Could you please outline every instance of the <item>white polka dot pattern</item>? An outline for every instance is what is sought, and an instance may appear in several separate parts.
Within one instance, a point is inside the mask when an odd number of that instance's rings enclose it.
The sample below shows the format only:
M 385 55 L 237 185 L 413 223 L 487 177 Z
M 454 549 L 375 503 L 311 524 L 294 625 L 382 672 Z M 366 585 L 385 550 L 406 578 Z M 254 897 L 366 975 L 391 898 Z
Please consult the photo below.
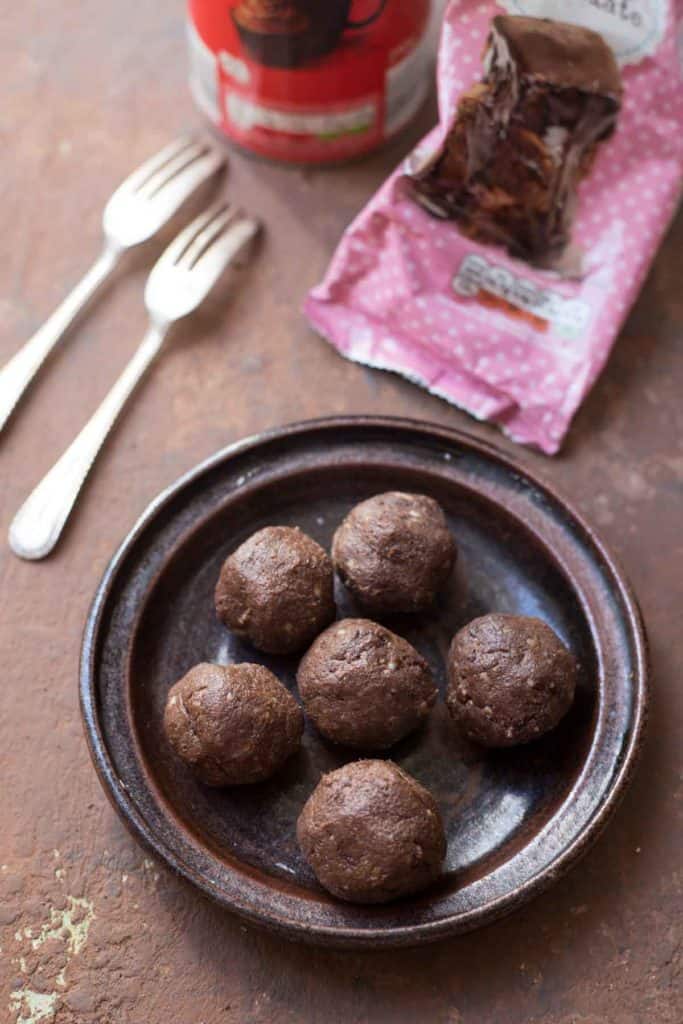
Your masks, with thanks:
M 324 281 L 309 296 L 304 309 L 312 325 L 350 359 L 403 374 L 476 417 L 497 422 L 510 437 L 552 454 L 558 451 L 575 412 L 602 369 L 680 198 L 683 163 L 683 92 L 677 42 L 680 29 L 671 10 L 665 40 L 656 56 L 624 70 L 625 100 L 617 132 L 604 146 L 582 187 L 573 238 L 585 255 L 582 279 L 568 280 L 509 258 L 502 250 L 473 242 L 461 236 L 454 224 L 434 218 L 417 206 L 407 193 L 402 165 L 345 233 Z M 461 92 L 481 76 L 480 57 L 497 3 L 452 0 L 446 14 L 438 65 L 441 124 L 419 147 L 423 153 L 435 149 L 453 116 Z M 511 280 L 551 295 L 559 316 L 546 319 L 528 315 L 486 293 L 455 290 L 454 279 L 465 266 L 488 267 L 490 281 Z

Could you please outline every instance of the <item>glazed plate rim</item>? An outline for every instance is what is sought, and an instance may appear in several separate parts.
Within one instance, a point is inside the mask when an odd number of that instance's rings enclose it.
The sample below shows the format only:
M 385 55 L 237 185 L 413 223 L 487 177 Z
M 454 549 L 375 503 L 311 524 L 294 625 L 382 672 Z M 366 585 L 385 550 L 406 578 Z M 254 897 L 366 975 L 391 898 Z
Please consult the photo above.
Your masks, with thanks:
M 646 720 L 648 696 L 648 651 L 644 626 L 635 595 L 617 561 L 595 531 L 554 486 L 496 446 L 464 431 L 405 418 L 381 416 L 334 416 L 300 422 L 247 437 L 216 452 L 162 491 L 149 505 L 118 548 L 103 575 L 87 617 L 81 653 L 79 691 L 81 712 L 90 756 L 107 797 L 136 839 L 150 852 L 216 902 L 248 920 L 295 939 L 323 945 L 358 949 L 415 945 L 468 931 L 503 916 L 543 891 L 570 869 L 600 835 L 628 786 L 637 761 Z M 614 762 L 608 790 L 580 831 L 573 836 L 558 856 L 516 887 L 465 912 L 413 924 L 375 928 L 311 923 L 304 915 L 295 921 L 271 907 L 268 911 L 254 894 L 269 887 L 254 877 L 240 883 L 239 896 L 220 894 L 206 876 L 173 851 L 142 815 L 123 780 L 118 777 L 101 724 L 97 688 L 97 654 L 101 631 L 106 628 L 105 613 L 127 557 L 144 532 L 179 494 L 215 468 L 261 446 L 310 433 L 350 430 L 409 432 L 462 448 L 502 467 L 505 472 L 526 480 L 562 510 L 575 532 L 583 534 L 585 547 L 592 547 L 594 556 L 618 593 L 625 610 L 623 623 L 632 645 L 636 670 L 632 679 L 632 726 Z M 585 771 L 582 767 L 567 800 L 581 783 Z

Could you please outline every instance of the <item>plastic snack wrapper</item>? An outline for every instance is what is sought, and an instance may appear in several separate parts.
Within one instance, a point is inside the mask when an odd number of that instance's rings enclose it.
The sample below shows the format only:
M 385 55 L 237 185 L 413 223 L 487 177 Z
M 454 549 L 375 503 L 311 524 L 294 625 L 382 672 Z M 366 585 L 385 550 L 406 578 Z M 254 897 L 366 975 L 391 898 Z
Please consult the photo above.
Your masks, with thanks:
M 683 172 L 683 0 L 451 0 L 445 15 L 438 62 L 439 124 L 381 188 L 344 235 L 323 282 L 309 294 L 304 308 L 311 325 L 349 359 L 402 374 L 477 417 L 497 423 L 512 439 L 554 455 L 559 449 L 577 409 L 601 371 L 679 202 Z

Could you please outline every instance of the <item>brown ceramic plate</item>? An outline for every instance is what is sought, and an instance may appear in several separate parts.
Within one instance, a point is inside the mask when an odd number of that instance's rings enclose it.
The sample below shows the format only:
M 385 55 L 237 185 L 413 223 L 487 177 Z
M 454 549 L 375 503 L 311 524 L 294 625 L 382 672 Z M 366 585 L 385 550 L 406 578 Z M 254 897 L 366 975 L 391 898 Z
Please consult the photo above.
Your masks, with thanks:
M 94 763 L 109 797 L 136 837 L 171 867 L 225 907 L 288 936 L 336 946 L 371 947 L 414 944 L 472 929 L 519 906 L 566 871 L 598 836 L 628 783 L 641 740 L 646 704 L 646 643 L 635 599 L 614 561 L 587 525 L 555 493 L 490 445 L 447 429 L 392 419 L 344 418 L 295 425 L 227 448 L 186 476 L 156 500 L 130 534 L 105 573 L 86 627 L 81 668 L 81 708 Z M 355 502 L 389 488 L 432 494 L 444 507 L 462 553 L 451 587 L 434 617 L 393 624 L 427 656 L 443 688 L 443 658 L 452 634 L 472 617 L 492 610 L 537 615 L 548 621 L 578 656 L 582 672 L 575 706 L 555 733 L 525 748 L 487 753 L 465 742 L 450 725 L 443 703 L 438 704 L 426 728 L 391 751 L 393 758 L 433 792 L 442 809 L 449 841 L 443 880 L 424 894 L 383 907 L 356 907 L 333 900 L 320 889 L 297 848 L 294 822 L 321 775 L 352 758 L 325 744 L 308 726 L 301 753 L 269 784 L 219 791 L 203 788 L 171 754 L 162 732 L 162 713 L 168 688 L 197 661 L 262 661 L 294 689 L 296 660 L 261 656 L 218 624 L 213 611 L 213 590 L 222 560 L 253 531 L 268 524 L 297 524 L 328 547 L 336 525 Z M 338 587 L 339 616 L 355 612 L 342 587 Z

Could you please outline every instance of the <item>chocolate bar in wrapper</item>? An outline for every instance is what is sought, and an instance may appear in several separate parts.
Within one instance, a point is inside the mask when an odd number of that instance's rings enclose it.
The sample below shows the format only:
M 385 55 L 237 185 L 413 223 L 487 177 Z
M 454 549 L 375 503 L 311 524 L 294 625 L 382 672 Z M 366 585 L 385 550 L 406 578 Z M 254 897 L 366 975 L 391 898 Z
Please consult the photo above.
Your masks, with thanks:
M 485 78 L 462 96 L 454 121 L 439 152 L 414 177 L 415 194 L 424 207 L 440 216 L 457 220 L 463 233 L 471 238 L 504 246 L 511 254 L 540 266 L 558 266 L 570 241 L 577 185 L 590 169 L 598 144 L 613 133 L 621 104 L 621 77 L 614 55 L 600 35 L 584 27 L 529 17 L 495 16 L 484 56 Z
M 629 5 L 559 0 L 452 0 L 445 13 L 438 69 L 440 123 L 374 196 L 343 236 L 324 279 L 309 295 L 305 307 L 310 323 L 350 360 L 400 373 L 481 419 L 496 423 L 513 439 L 552 454 L 559 450 L 575 412 L 602 370 L 680 198 L 683 169 L 683 82 L 678 45 L 683 36 L 683 0 L 629 0 Z

